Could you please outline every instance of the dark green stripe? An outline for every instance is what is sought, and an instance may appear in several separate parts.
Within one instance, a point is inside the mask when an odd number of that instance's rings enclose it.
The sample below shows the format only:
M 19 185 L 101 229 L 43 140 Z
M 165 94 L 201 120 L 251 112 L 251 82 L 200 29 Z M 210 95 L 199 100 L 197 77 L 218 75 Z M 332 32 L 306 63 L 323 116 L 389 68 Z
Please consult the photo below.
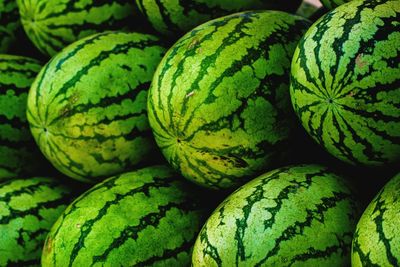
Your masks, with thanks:
M 307 262 L 308 260 L 328 258 L 334 254 L 344 255 L 345 254 L 349 254 L 349 244 L 346 243 L 342 240 L 349 239 L 349 240 L 352 238 L 353 234 L 352 232 L 348 232 L 341 235 L 343 236 L 338 236 L 337 242 L 338 240 L 339 244 L 337 245 L 328 246 L 323 249 L 317 249 L 313 247 L 310 247 L 306 253 L 300 254 L 294 256 L 288 266 L 290 266 L 300 262 Z
M 84 247 L 85 238 L 88 236 L 94 224 L 107 214 L 109 208 L 114 205 L 118 205 L 119 202 L 127 197 L 131 197 L 137 194 L 144 194 L 148 197 L 150 189 L 155 188 L 168 187 L 175 178 L 171 177 L 166 178 L 156 178 L 151 182 L 135 188 L 123 195 L 115 194 L 115 199 L 105 202 L 104 206 L 99 210 L 97 216 L 92 219 L 86 221 L 81 227 L 81 234 L 77 243 L 75 243 L 70 255 L 69 266 L 71 266 L 78 255 L 82 247 Z M 67 216 L 71 213 L 75 210 L 74 204 L 71 209 L 63 216 Z M 86 193 L 79 198 L 81 199 L 93 192 L 93 190 Z M 118 177 L 111 180 L 107 181 L 108 184 L 113 184 Z M 95 189 L 102 189 L 102 187 L 98 187 Z M 63 225 L 61 223 L 60 227 Z
M 282 232 L 281 236 L 276 239 L 274 248 L 267 253 L 265 257 L 258 262 L 255 266 L 261 266 L 271 257 L 278 254 L 280 247 L 280 243 L 287 241 L 291 239 L 297 235 L 302 235 L 306 227 L 310 227 L 314 219 L 324 223 L 324 213 L 330 209 L 335 207 L 340 201 L 345 200 L 351 198 L 351 195 L 341 192 L 333 192 L 334 197 L 328 197 L 322 198 L 322 204 L 316 204 L 314 210 L 307 210 L 307 215 L 305 221 L 301 222 L 297 221 L 292 225 L 288 227 Z M 337 249 L 343 249 L 344 254 L 348 253 L 349 247 L 350 244 L 343 244 L 339 245 Z M 344 236 L 351 236 L 353 233 L 344 233 Z M 333 253 L 336 253 L 336 248 L 328 252 Z M 324 258 L 329 255 L 324 255 L 320 255 Z M 314 258 L 318 256 L 318 254 L 312 256 L 316 256 Z M 296 189 L 290 189 L 293 190 L 297 190 L 297 186 Z
M 90 60 L 90 63 L 84 66 L 76 72 L 76 74 L 63 84 L 63 85 L 57 92 L 57 93 L 52 100 L 48 105 L 49 106 L 57 99 L 58 101 L 62 101 L 57 98 L 58 96 L 63 95 L 65 96 L 64 101 L 67 97 L 66 94 L 70 88 L 74 87 L 81 79 L 83 76 L 87 75 L 90 69 L 97 66 L 100 66 L 102 61 L 108 58 L 112 55 L 125 54 L 132 49 L 139 49 L 143 50 L 143 49 L 151 46 L 155 46 L 159 45 L 159 41 L 150 40 L 146 39 L 148 40 L 143 40 L 139 42 L 128 42 L 121 44 L 117 44 L 113 49 L 109 50 L 104 50 L 100 52 L 97 56 Z M 37 95 L 40 95 L 40 91 L 43 87 L 39 85 L 37 86 L 38 90 Z M 39 105 L 40 102 L 35 102 Z M 51 122 L 48 122 L 49 125 Z
M 165 24 L 168 30 L 172 32 L 180 32 L 180 29 L 178 25 L 172 22 L 170 15 L 168 11 L 164 6 L 164 4 L 160 1 L 162 0 L 154 0 L 154 1 L 157 5 L 163 21 Z M 143 0 L 137 0 L 137 1 L 142 8 L 143 13 L 146 17 L 150 17 L 149 16 L 149 14 L 147 14 L 147 10 L 145 9 L 143 4 Z M 153 15 L 151 14 L 150 14 L 151 17 Z
M 107 248 L 101 255 L 95 256 L 93 258 L 93 264 L 100 262 L 105 262 L 109 254 L 115 249 L 117 249 L 124 244 L 127 240 L 131 239 L 135 240 L 138 239 L 140 232 L 150 226 L 156 227 L 160 224 L 161 220 L 167 216 L 167 212 L 173 209 L 177 209 L 187 213 L 187 212 L 196 210 L 196 206 L 188 202 L 183 202 L 181 203 L 169 203 L 165 205 L 158 206 L 158 211 L 149 213 L 139 219 L 139 224 L 132 226 L 128 226 L 123 229 L 118 237 L 114 238 L 110 245 Z
M 5 188 L 9 187 L 9 192 L 6 192 L 1 195 L 0 196 L 0 201 L 7 203 L 11 201 L 12 197 L 18 196 L 22 194 L 31 194 L 38 188 L 43 187 L 41 186 L 46 186 L 50 188 L 54 188 L 54 184 L 50 182 L 46 181 L 38 181 L 33 184 L 27 185 L 22 187 L 18 190 L 13 189 L 13 183 L 15 183 L 15 180 L 10 180 L 8 181 L 2 182 L 0 186 L 4 189 Z
M 126 92 L 119 95 L 114 95 L 108 96 L 101 98 L 99 102 L 94 104 L 84 104 L 74 105 L 73 108 L 68 108 L 67 111 L 60 116 L 56 118 L 50 123 L 46 126 L 49 126 L 58 122 L 66 117 L 70 117 L 74 115 L 88 112 L 91 108 L 106 108 L 112 105 L 118 105 L 122 103 L 125 99 L 129 99 L 135 101 L 138 94 L 143 93 L 141 92 L 149 89 L 150 81 L 145 83 L 139 84 L 136 88 L 132 88 L 130 84 L 127 84 L 128 89 Z M 120 115 L 113 118 L 106 117 L 103 120 L 97 121 L 97 124 L 106 123 L 110 123 L 111 121 L 127 119 L 133 117 L 134 113 L 129 113 L 125 115 Z M 147 113 L 145 110 L 137 114 L 138 115 Z
M 68 202 L 70 198 L 66 195 L 61 198 L 55 199 L 55 200 L 38 203 L 36 206 L 26 210 L 17 210 L 10 207 L 8 207 L 9 212 L 10 210 L 10 215 L 0 217 L 0 224 L 4 224 L 2 225 L 8 224 L 13 220 L 19 218 L 23 218 L 27 216 L 33 216 L 33 215 L 41 219 L 40 210 L 55 208 Z
M 354 235 L 354 240 L 352 244 L 352 252 L 353 254 L 357 254 L 360 259 L 361 263 L 365 266 L 372 267 L 383 267 L 378 264 L 372 262 L 371 258 L 369 256 L 370 253 L 365 254 L 362 250 L 359 243 L 358 242 L 358 238 L 359 234 L 357 230 Z
M 387 210 L 386 206 L 387 204 L 384 199 L 382 199 L 382 191 L 376 198 L 374 201 L 375 207 L 373 211 L 374 217 L 373 221 L 374 221 L 376 228 L 376 233 L 378 234 L 379 238 L 379 242 L 382 242 L 385 248 L 386 256 L 387 259 L 389 263 L 393 266 L 399 266 L 400 264 L 399 260 L 396 257 L 393 253 L 393 251 L 397 254 L 398 252 L 397 247 L 392 247 L 390 242 L 391 238 L 386 237 L 383 225 L 385 221 L 384 215 Z
M 199 235 L 201 243 L 205 243 L 205 247 L 202 252 L 205 256 L 210 256 L 214 261 L 217 265 L 218 267 L 222 267 L 222 260 L 218 252 L 218 248 L 212 245 L 209 240 L 207 234 L 207 225 L 204 225 Z
M 181 253 L 187 253 L 190 257 L 190 251 L 195 241 L 196 236 L 192 236 L 194 237 L 190 240 L 184 242 L 184 243 L 180 244 L 180 246 L 173 249 L 166 249 L 164 250 L 162 255 L 160 256 L 154 256 L 142 261 L 138 262 L 135 263 L 135 266 L 141 267 L 149 266 L 153 266 L 157 263 L 160 262 L 160 263 L 164 260 L 172 258 L 177 258 L 177 256 Z

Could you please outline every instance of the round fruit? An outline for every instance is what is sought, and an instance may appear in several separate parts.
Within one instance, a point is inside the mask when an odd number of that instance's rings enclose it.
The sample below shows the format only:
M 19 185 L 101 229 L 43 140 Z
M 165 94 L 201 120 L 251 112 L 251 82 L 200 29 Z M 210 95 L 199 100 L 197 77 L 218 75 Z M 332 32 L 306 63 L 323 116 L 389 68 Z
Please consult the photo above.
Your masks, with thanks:
M 352 190 L 343 178 L 318 165 L 296 165 L 275 170 L 262 175 L 239 188 L 220 204 L 208 219 L 198 236 L 193 249 L 192 266 L 280 266 L 347 266 L 350 261 L 350 253 L 352 236 L 357 222 L 359 207 Z
M 42 266 L 91 266 L 95 265 L 104 266 L 189 266 L 192 246 L 206 216 L 206 209 L 200 204 L 201 198 L 194 186 L 186 182 L 169 168 L 164 166 L 154 166 L 110 178 L 98 184 L 76 199 L 65 211 L 55 224 L 47 237 L 42 257 Z
M 274 166 L 281 164 L 288 151 L 287 143 L 294 127 L 290 105 L 289 84 L 290 61 L 294 50 L 302 34 L 309 26 L 308 21 L 301 17 L 278 11 L 260 11 L 239 13 L 214 20 L 201 25 L 181 38 L 166 54 L 156 71 L 149 93 L 148 106 L 150 123 L 157 142 L 167 160 L 187 178 L 203 186 L 214 188 L 231 188 L 243 183 L 250 177 Z
M 61 184 L 54 179 L 39 177 L 25 179 L 17 179 L 0 184 L 0 266 L 39 266 L 42 249 L 46 236 L 53 224 L 66 207 L 66 203 L 70 201 L 72 196 L 71 189 Z
M 136 0 L 136 4 L 141 12 L 155 29 L 159 32 L 165 35 L 176 36 L 187 32 L 196 26 L 209 20 L 215 18 L 245 10 L 266 9 L 290 11 L 295 11 L 302 1 L 298 0 L 282 0 L 278 1 L 274 0 L 201 0 L 179 1 Z
M 38 49 L 44 54 L 52 56 L 69 44 L 73 42 L 89 35 L 107 30 L 125 30 L 132 29 L 137 22 L 136 18 L 138 11 L 135 11 L 134 5 L 130 0 L 108 1 L 91 1 L 73 0 L 69 1 L 53 0 L 49 1 L 43 0 L 17 0 L 19 10 L 23 27 L 28 36 Z
M 388 182 L 372 201 L 362 215 L 356 230 L 353 241 L 351 262 L 353 267 L 364 266 L 399 266 L 400 262 L 400 232 L 399 228 L 400 216 L 400 172 Z
M 67 176 L 86 182 L 95 182 L 125 170 L 137 164 L 142 163 L 154 156 L 156 146 L 149 128 L 146 109 L 147 90 L 156 67 L 166 50 L 155 36 L 135 33 L 105 32 L 82 39 L 69 46 L 56 56 L 43 68 L 34 82 L 28 96 L 28 119 L 32 133 L 42 152 L 55 167 Z
M 297 47 L 292 63 L 290 92 L 293 106 L 304 127 L 310 135 L 332 155 L 348 163 L 371 166 L 381 166 L 400 161 L 400 45 L 400 0 L 395 0 L 372 1 L 353 1 L 343 5 L 328 13 L 316 22 L 307 32 Z
M 30 58 L 10 55 L 0 54 L 0 152 L 0 181 L 13 177 L 29 175 L 37 175 L 41 169 L 48 169 L 49 165 L 42 155 L 34 141 L 30 132 L 26 116 L 26 103 L 29 89 L 34 79 L 42 67 L 40 62 Z

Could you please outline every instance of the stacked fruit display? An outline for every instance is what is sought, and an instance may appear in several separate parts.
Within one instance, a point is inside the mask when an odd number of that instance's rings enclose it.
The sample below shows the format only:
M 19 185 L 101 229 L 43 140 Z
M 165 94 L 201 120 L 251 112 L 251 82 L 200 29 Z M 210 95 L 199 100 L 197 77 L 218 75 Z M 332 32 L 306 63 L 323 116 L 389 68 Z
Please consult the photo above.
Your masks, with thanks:
M 400 0 L 321 1 L 325 7 L 312 14 L 298 1 L 239 0 L 143 1 L 55 1 L 0 0 L 0 174 L 0 266 L 330 266 L 400 266 L 400 232 L 397 226 L 400 214 Z

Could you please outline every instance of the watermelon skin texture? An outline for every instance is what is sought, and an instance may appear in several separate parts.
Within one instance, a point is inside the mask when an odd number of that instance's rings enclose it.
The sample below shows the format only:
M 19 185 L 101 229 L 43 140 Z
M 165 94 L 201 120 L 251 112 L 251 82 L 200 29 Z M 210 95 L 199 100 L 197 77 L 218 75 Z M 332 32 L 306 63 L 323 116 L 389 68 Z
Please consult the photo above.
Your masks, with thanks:
M 54 179 L 43 177 L 32 177 L 34 178 L 19 179 L 11 180 L 0 184 L 0 266 L 39 266 L 42 249 L 46 236 L 53 224 L 66 207 L 71 200 L 72 196 L 72 190 Z
M 136 4 L 141 13 L 146 17 L 155 30 L 164 35 L 171 36 L 180 36 L 198 25 L 215 18 L 234 13 L 247 10 L 267 9 L 289 11 L 294 12 L 300 4 L 301 0 L 285 0 L 281 1 L 263 0 L 203 0 L 181 1 L 136 0 Z
M 157 165 L 112 177 L 94 186 L 70 204 L 54 225 L 46 240 L 41 262 L 43 267 L 50 266 L 188 266 L 190 262 L 191 249 L 198 233 L 208 214 L 208 208 L 202 206 L 197 188 L 183 179 L 166 166 Z
M 139 164 L 143 164 L 158 155 L 148 122 L 146 108 L 148 88 L 154 72 L 166 49 L 156 36 L 137 33 L 105 32 L 82 39 L 66 48 L 43 67 L 33 84 L 28 96 L 27 116 L 31 131 L 43 154 L 60 172 L 72 178 L 89 183 L 94 183 Z
M 221 203 L 208 219 L 204 225 L 198 236 L 193 249 L 192 266 L 326 266 L 347 266 L 350 262 L 351 242 L 359 214 L 360 208 L 351 188 L 343 178 L 331 172 L 321 165 L 293 165 L 271 171 L 256 178 L 239 188 Z
M 148 102 L 149 121 L 157 143 L 169 163 L 188 179 L 202 186 L 215 189 L 223 189 L 236 187 L 265 170 L 283 162 L 288 153 L 288 144 L 296 116 L 291 111 L 289 93 L 289 77 L 291 56 L 301 35 L 309 26 L 308 21 L 301 17 L 278 11 L 260 11 L 239 13 L 214 20 L 201 25 L 181 38 L 167 53 L 156 70 L 149 93 Z
M 18 176 L 22 177 L 36 175 L 44 169 L 48 169 L 50 165 L 45 159 L 39 150 L 30 132 L 26 116 L 26 105 L 29 88 L 43 65 L 38 61 L 27 57 L 0 54 L 0 152 L 0 181 Z
M 44 54 L 49 56 L 53 56 L 62 49 L 75 41 L 90 35 L 108 30 L 133 30 L 138 23 L 136 18 L 139 13 L 132 2 L 127 0 L 111 1 L 88 1 L 76 0 L 68 1 L 54 0 L 50 1 L 44 0 L 17 0 L 22 25 L 27 35 L 37 48 Z
M 294 54 L 291 71 L 291 82 L 290 93 L 293 106 L 302 124 L 311 137 L 331 154 L 341 160 L 354 165 L 369 166 L 382 166 L 400 161 L 400 49 L 399 45 L 400 41 L 400 1 L 386 0 L 380 1 L 372 0 L 370 1 L 353 1 L 343 5 L 326 14 L 311 27 L 300 42 Z
M 20 20 L 17 6 L 16 1 L 12 0 L 0 0 L 0 53 L 6 53 L 9 51 L 10 47 L 16 40 L 15 31 L 20 28 L 21 28 L 21 24 Z
M 400 233 L 399 229 L 400 213 L 400 172 L 390 180 L 380 191 L 370 203 L 362 215 L 357 225 L 352 244 L 352 253 L 351 262 L 353 267 L 364 266 L 400 266 Z

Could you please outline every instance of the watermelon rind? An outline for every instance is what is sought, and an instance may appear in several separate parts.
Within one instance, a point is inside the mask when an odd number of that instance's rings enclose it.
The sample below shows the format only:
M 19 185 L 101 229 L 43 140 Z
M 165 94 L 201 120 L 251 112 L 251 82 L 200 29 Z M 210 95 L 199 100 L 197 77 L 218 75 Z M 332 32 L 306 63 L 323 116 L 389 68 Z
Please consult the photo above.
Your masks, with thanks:
M 290 93 L 293 107 L 305 129 L 311 137 L 332 155 L 348 164 L 373 167 L 386 166 L 400 162 L 400 48 L 400 23 L 400 2 L 396 0 L 373 0 L 369 1 L 351 1 L 327 13 L 311 26 L 300 42 L 294 54 L 292 64 Z
M 46 240 L 44 247 L 41 263 L 43 267 L 52 266 L 189 266 L 192 246 L 197 235 L 208 214 L 209 207 L 202 205 L 202 201 L 195 187 L 176 174 L 170 167 L 158 165 L 144 168 L 112 177 L 94 186 L 71 203 L 54 225 Z
M 180 39 L 169 49 L 155 72 L 149 93 L 148 102 L 149 121 L 157 143 L 168 162 L 186 178 L 202 186 L 218 190 L 236 187 L 255 175 L 286 162 L 290 149 L 288 144 L 296 124 L 294 115 L 290 106 L 289 88 L 289 76 L 292 54 L 299 40 L 310 24 L 305 18 L 280 11 L 250 11 L 235 14 L 210 21 L 195 28 Z
M 392 178 L 379 192 L 374 198 L 365 210 L 358 223 L 352 242 L 352 253 L 351 262 L 353 267 L 366 266 L 400 266 L 400 232 L 399 228 L 400 216 L 400 173 Z
M 354 190 L 345 178 L 320 165 L 307 164 L 283 167 L 264 174 L 245 184 L 234 192 L 220 204 L 207 220 L 198 236 L 193 249 L 192 266 L 283 266 L 348 266 L 350 262 L 351 241 L 361 209 Z
M 89 183 L 95 183 L 112 175 L 123 172 L 131 168 L 157 158 L 159 153 L 157 149 L 149 127 L 146 108 L 148 87 L 156 67 L 166 50 L 162 41 L 153 35 L 138 33 L 115 32 L 111 31 L 93 35 L 75 42 L 51 59 L 42 69 L 33 83 L 28 96 L 27 116 L 31 131 L 38 145 L 45 156 L 60 172 L 72 178 Z
M 52 226 L 71 200 L 72 196 L 72 189 L 53 178 L 41 177 L 32 177 L 34 178 L 14 179 L 0 184 L 0 266 L 39 266 L 43 247 L 46 236 Z

